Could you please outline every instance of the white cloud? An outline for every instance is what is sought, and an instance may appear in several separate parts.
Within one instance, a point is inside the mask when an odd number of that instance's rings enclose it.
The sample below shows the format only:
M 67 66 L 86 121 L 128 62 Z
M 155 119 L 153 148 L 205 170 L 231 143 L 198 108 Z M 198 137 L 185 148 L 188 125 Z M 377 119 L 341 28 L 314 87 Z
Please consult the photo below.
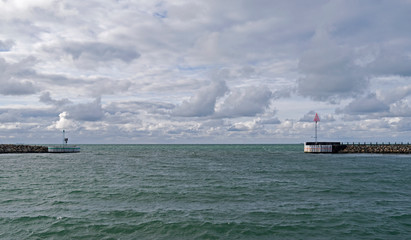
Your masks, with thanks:
M 229 118 L 249 116 L 254 116 L 260 113 L 263 113 L 269 105 L 272 97 L 272 92 L 264 86 L 259 87 L 250 87 L 243 89 L 237 89 L 233 90 L 219 107 L 215 115 L 217 117 L 225 117 Z
M 55 122 L 50 126 L 49 125 L 48 129 L 71 130 L 73 131 L 77 129 L 78 128 L 78 124 L 73 120 L 68 118 L 68 114 L 67 112 L 63 112 L 59 114 L 59 120 Z
M 208 142 L 301 142 L 312 136 L 312 121 L 314 110 L 320 114 L 320 126 L 328 129 L 321 136 L 328 139 L 377 139 L 392 136 L 405 139 L 409 132 L 411 92 L 410 88 L 411 36 L 408 26 L 411 19 L 411 4 L 407 1 L 272 1 L 264 0 L 190 1 L 186 0 L 156 1 L 85 1 L 47 0 L 17 1 L 0 1 L 0 99 L 0 135 L 13 136 L 13 141 L 31 138 L 23 135 L 30 131 L 32 141 L 52 139 L 57 128 L 70 128 L 76 131 L 85 142 Z
M 173 110 L 173 115 L 177 116 L 190 117 L 198 117 L 209 116 L 215 113 L 215 105 L 218 98 L 224 96 L 224 95 L 228 89 L 227 88 L 225 81 L 221 80 L 214 80 L 207 86 L 203 88 L 188 100 L 182 101 L 184 102 Z

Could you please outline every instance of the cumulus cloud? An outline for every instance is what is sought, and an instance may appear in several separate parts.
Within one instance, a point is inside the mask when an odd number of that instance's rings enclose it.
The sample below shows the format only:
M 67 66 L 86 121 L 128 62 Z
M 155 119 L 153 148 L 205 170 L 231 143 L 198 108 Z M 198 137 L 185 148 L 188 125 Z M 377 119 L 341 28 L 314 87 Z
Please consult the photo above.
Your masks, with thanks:
M 326 30 L 318 30 L 314 39 L 313 46 L 303 54 L 300 60 L 299 68 L 303 76 L 298 79 L 298 91 L 301 95 L 309 97 L 315 100 L 328 101 L 336 101 L 356 96 L 364 91 L 368 84 L 367 79 L 365 78 L 361 68 L 355 62 L 356 58 L 352 49 L 349 46 L 339 45 L 330 38 Z
M 325 113 L 323 114 L 319 112 L 314 112 L 316 111 L 312 110 L 307 113 L 301 118 L 300 117 L 299 122 L 314 122 L 315 114 L 317 113 L 319 117 L 321 122 L 334 122 L 335 120 L 334 115 Z
M 14 41 L 13 40 L 9 40 L 1 41 L 0 39 L 0 52 L 5 52 L 10 51 L 10 50 L 13 46 L 14 45 Z
M 71 100 L 67 99 L 56 100 L 51 97 L 49 92 L 45 92 L 39 97 L 40 102 L 47 104 L 52 105 L 57 109 L 64 112 L 61 118 L 63 122 L 65 118 L 66 119 L 71 119 L 77 121 L 98 121 L 102 120 L 104 116 L 104 111 L 101 102 L 101 98 L 97 98 L 93 101 L 88 103 L 82 103 L 74 104 Z
M 96 98 L 93 102 L 79 104 L 68 107 L 66 117 L 79 121 L 97 121 L 102 120 L 104 116 L 104 112 L 101 105 L 101 100 L 100 98 Z
M 127 80 L 121 80 L 123 81 L 108 79 L 98 79 L 89 87 L 89 91 L 90 91 L 92 96 L 95 97 L 99 97 L 103 95 L 112 95 L 127 91 L 130 87 L 132 84 L 132 82 Z
M 358 114 L 368 114 L 373 113 L 386 112 L 389 110 L 389 106 L 385 104 L 380 100 L 376 97 L 376 94 L 372 93 L 362 98 L 356 99 L 349 103 L 345 108 L 341 110 L 337 110 L 337 112 L 342 112 L 344 113 L 357 115 Z
M 384 89 L 380 90 L 378 96 L 385 104 L 389 104 L 394 103 L 403 99 L 411 95 L 411 85 L 407 85 L 409 86 L 401 86 L 390 89 Z
M 261 119 L 257 122 L 260 124 L 267 125 L 272 125 L 281 124 L 281 121 L 276 117 L 268 119 Z
M 139 52 L 136 50 L 136 46 L 132 44 L 121 44 L 97 41 L 69 41 L 59 40 L 51 44 L 44 45 L 42 50 L 47 53 L 54 56 L 61 61 L 67 61 L 68 57 L 69 57 L 76 67 L 80 69 L 94 69 L 100 66 L 108 66 L 108 64 L 118 66 L 112 63 L 116 61 L 125 64 L 130 64 L 141 56 Z
M 113 102 L 109 104 L 104 108 L 107 113 L 113 114 L 122 113 L 139 114 L 140 112 L 144 112 L 150 114 L 162 115 L 166 115 L 170 114 L 171 110 L 175 108 L 175 105 L 170 103 L 162 102 L 137 101 L 136 101 L 129 101 L 125 102 Z
M 217 117 L 224 117 L 228 118 L 250 116 L 254 116 L 260 113 L 263 113 L 268 106 L 273 95 L 271 91 L 262 85 L 261 87 L 250 87 L 242 89 L 237 89 L 231 92 L 225 100 L 219 107 L 215 115 Z
M 5 111 L 7 112 L 0 113 L 0 123 L 18 122 L 21 118 L 21 114 L 17 111 Z
M 0 84 L 2 85 L 0 89 L 0 94 L 5 95 L 29 95 L 37 92 L 38 90 L 34 83 L 32 79 L 36 77 L 36 74 L 32 67 L 35 61 L 36 60 L 30 57 L 22 60 L 16 63 L 9 63 L 4 59 L 0 57 Z
M 30 81 L 18 81 L 17 79 L 11 78 L 6 81 L 3 82 L 3 86 L 0 91 L 0 94 L 7 95 L 28 95 L 33 94 L 37 92 L 37 90 L 34 86 L 34 84 Z
M 70 129 L 70 130 L 78 128 L 78 124 L 73 120 L 68 118 L 68 114 L 67 112 L 63 112 L 59 114 L 59 120 L 53 123 L 53 125 L 49 126 L 49 129 L 58 129 L 62 130 L 67 129 L 65 130 Z
M 31 1 L 0 1 L 0 27 L 3 31 L 0 41 L 0 93 L 2 100 L 0 107 L 0 136 L 22 136 L 25 131 L 47 137 L 49 124 L 53 121 L 53 127 L 81 129 L 82 138 L 90 141 L 149 142 L 207 142 L 258 141 L 275 142 L 301 142 L 310 137 L 315 113 L 312 109 L 317 109 L 323 123 L 333 121 L 329 134 L 349 138 L 368 136 L 386 137 L 389 133 L 405 136 L 409 128 L 411 93 L 410 81 L 411 47 L 411 35 L 407 23 L 411 21 L 411 5 L 406 1 L 310 1 L 226 0 L 193 1 L 185 0 L 160 2 L 156 1 L 66 1 L 43 0 Z M 397 119 L 393 123 L 386 119 Z M 37 98 L 42 104 L 35 104 Z
M 404 118 L 406 119 L 402 119 L 394 124 L 393 123 L 394 127 L 399 131 L 404 132 L 406 132 L 408 135 L 411 130 L 411 119 L 409 118 Z M 407 137 L 407 142 L 409 142 L 408 138 Z
M 243 123 L 236 123 L 234 124 L 228 128 L 228 131 L 236 132 L 249 131 L 251 130 L 251 127 L 250 126 Z
M 221 80 L 215 80 L 211 82 L 210 81 L 209 85 L 201 89 L 193 96 L 187 101 L 183 101 L 183 103 L 175 108 L 172 114 L 176 116 L 191 117 L 200 117 L 209 116 L 214 114 L 216 102 L 218 98 L 223 96 L 228 90 L 225 81 Z
M 397 22 L 399 15 L 386 13 L 390 13 L 381 9 L 391 9 L 393 13 L 403 13 L 403 9 L 409 9 L 411 5 L 402 3 L 395 5 L 382 1 L 379 6 L 369 7 L 365 2 L 351 2 L 347 4 L 340 2 L 330 2 L 324 6 L 324 10 L 335 11 L 340 11 L 341 14 L 335 15 L 327 22 L 317 26 L 308 46 L 299 59 L 299 71 L 301 75 L 297 82 L 299 94 L 317 101 L 325 101 L 337 103 L 344 99 L 361 98 L 363 94 L 368 92 L 373 84 L 372 79 L 377 76 L 410 76 L 411 72 L 409 66 L 411 62 L 411 44 L 403 39 L 411 36 L 404 31 L 402 22 L 411 20 L 409 16 L 401 16 L 401 22 Z M 348 14 L 342 13 L 350 6 L 355 6 L 354 10 Z M 391 21 L 396 22 L 398 29 L 387 23 Z M 383 18 L 391 20 L 382 22 Z
M 408 99 L 403 99 L 403 100 L 396 102 L 390 105 L 390 113 L 388 114 L 387 115 L 391 117 L 407 117 L 407 118 L 411 117 L 411 109 L 410 100 Z
M 410 67 L 411 63 L 411 55 L 410 57 L 411 50 L 411 46 L 409 45 L 407 46 L 384 46 L 380 47 L 375 55 L 373 60 L 367 65 L 367 69 L 371 75 L 390 75 L 411 76 L 411 71 Z M 408 49 L 408 51 L 404 51 L 404 49 Z
M 140 54 L 134 49 L 130 47 L 120 46 L 99 42 L 66 42 L 62 48 L 67 53 L 72 56 L 74 60 L 85 60 L 97 62 L 102 62 L 111 61 L 117 59 L 126 62 L 130 62 L 140 57 Z
M 301 118 L 300 119 L 299 121 L 302 122 L 313 122 L 315 117 L 316 112 L 313 110 L 312 110 L 307 113 Z M 318 116 L 320 117 L 320 121 L 322 120 L 322 116 Z
M 56 100 L 51 97 L 50 92 L 45 92 L 39 97 L 39 101 L 46 104 L 49 104 L 61 107 L 62 106 L 67 105 L 72 103 L 69 99 L 65 98 L 60 100 Z

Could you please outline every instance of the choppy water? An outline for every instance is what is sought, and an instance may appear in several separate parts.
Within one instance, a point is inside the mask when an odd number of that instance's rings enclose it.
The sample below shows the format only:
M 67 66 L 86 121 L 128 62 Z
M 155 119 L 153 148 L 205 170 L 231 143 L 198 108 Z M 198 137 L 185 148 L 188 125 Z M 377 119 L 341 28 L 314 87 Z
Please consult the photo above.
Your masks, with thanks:
M 351 155 L 303 154 L 303 145 L 84 145 L 80 154 L 0 154 L 0 239 L 6 239 L 409 239 L 411 235 L 411 155 Z

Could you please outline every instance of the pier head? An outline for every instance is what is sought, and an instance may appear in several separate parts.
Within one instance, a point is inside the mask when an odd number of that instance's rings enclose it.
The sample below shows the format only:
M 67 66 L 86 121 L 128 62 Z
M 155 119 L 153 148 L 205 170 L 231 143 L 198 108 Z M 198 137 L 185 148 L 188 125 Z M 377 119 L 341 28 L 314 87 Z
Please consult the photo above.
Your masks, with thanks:
M 309 153 L 336 153 L 340 151 L 342 147 L 341 143 L 339 142 L 305 142 L 304 145 L 304 152 Z
M 399 154 L 411 154 L 411 144 L 407 143 L 406 144 L 402 143 L 387 143 L 389 144 L 381 143 L 348 143 L 344 144 L 339 142 L 305 142 L 304 145 L 304 152 L 307 153 L 368 153 Z

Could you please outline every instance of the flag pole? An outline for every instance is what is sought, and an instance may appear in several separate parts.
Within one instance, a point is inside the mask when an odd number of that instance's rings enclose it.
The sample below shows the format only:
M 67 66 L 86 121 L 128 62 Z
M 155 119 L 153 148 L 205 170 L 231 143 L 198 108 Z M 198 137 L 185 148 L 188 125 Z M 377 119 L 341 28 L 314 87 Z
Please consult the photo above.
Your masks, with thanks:
M 316 112 L 314 120 L 315 124 L 315 145 L 317 145 L 317 124 L 320 120 L 320 119 L 317 113 Z

